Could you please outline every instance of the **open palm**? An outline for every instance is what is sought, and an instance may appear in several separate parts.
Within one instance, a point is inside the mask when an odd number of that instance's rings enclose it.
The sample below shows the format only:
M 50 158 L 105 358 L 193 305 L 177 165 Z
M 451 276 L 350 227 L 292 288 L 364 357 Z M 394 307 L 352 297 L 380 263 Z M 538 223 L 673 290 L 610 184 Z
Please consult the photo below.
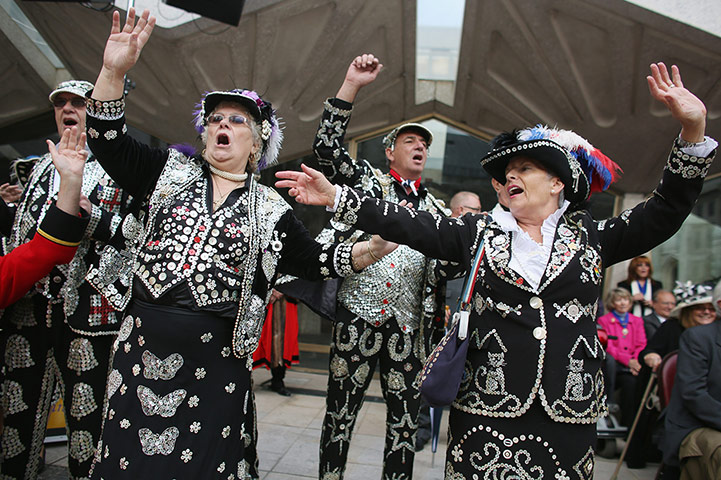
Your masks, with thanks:
M 83 131 L 78 137 L 77 130 L 77 126 L 70 129 L 66 129 L 63 134 L 57 147 L 49 140 L 47 142 L 50 155 L 51 154 L 52 160 L 61 178 L 70 177 L 82 177 L 85 162 L 88 156 L 88 151 L 85 149 L 86 135 Z
M 288 188 L 288 192 L 297 202 L 308 205 L 327 206 L 333 206 L 335 197 L 335 186 L 330 183 L 322 173 L 303 164 L 301 164 L 302 171 L 281 171 L 276 173 L 276 177 L 282 179 L 276 182 L 276 187 L 281 188 Z
M 147 42 L 155 25 L 155 18 L 151 17 L 148 10 L 144 11 L 136 24 L 135 19 L 135 10 L 130 8 L 124 27 L 120 30 L 120 16 L 116 10 L 113 14 L 111 33 L 107 41 L 103 58 L 104 67 L 118 73 L 124 73 L 131 69 L 137 61 L 144 46 Z

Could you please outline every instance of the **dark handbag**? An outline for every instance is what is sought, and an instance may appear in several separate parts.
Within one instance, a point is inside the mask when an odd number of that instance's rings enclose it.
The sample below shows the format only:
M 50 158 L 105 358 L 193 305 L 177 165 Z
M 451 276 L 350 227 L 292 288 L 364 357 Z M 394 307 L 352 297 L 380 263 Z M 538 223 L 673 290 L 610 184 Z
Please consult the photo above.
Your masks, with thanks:
M 419 389 L 422 397 L 431 407 L 440 407 L 450 405 L 456 397 L 463 377 L 468 347 L 467 333 L 471 306 L 471 297 L 484 249 L 482 240 L 476 253 L 472 267 L 464 285 L 457 311 L 453 316 L 452 325 L 440 342 L 426 360 L 421 373 Z

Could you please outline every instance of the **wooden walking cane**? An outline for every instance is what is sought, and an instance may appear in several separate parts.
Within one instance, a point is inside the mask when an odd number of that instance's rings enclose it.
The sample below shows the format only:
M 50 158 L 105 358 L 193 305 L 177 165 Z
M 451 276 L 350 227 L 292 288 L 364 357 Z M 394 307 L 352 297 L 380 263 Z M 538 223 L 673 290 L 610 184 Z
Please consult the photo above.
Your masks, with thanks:
M 613 474 L 610 478 L 610 480 L 616 480 L 622 465 L 633 435 L 649 395 L 654 382 L 657 377 L 657 373 L 652 372 L 643 396 L 633 423 L 627 437 L 626 442 Z

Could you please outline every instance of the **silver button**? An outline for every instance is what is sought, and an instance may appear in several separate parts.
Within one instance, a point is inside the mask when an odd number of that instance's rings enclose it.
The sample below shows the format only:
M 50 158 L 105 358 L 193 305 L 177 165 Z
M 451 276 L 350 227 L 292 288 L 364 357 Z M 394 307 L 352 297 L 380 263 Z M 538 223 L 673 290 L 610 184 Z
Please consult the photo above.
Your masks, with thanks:
M 538 340 L 542 340 L 546 338 L 546 329 L 542 327 L 535 327 L 533 331 L 533 336 Z
M 540 309 L 542 306 L 542 301 L 539 297 L 535 296 L 530 299 L 530 306 L 535 309 Z

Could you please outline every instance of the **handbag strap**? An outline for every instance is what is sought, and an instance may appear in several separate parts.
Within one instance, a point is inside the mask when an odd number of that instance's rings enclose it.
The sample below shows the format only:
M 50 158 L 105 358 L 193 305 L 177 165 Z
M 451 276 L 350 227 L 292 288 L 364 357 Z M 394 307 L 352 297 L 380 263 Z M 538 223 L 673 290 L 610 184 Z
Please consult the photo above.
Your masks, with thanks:
M 461 296 L 459 300 L 458 310 L 462 310 L 466 308 L 470 305 L 472 293 L 475 285 L 477 275 L 484 252 L 484 243 L 485 239 L 481 236 L 481 241 L 476 253 L 471 269 L 465 281 Z
M 459 300 L 458 311 L 458 339 L 463 340 L 467 337 L 468 325 L 470 313 L 470 306 L 472 293 L 474 288 L 481 261 L 484 253 L 484 239 L 481 234 L 481 240 L 472 265 L 464 285 L 461 296 Z

